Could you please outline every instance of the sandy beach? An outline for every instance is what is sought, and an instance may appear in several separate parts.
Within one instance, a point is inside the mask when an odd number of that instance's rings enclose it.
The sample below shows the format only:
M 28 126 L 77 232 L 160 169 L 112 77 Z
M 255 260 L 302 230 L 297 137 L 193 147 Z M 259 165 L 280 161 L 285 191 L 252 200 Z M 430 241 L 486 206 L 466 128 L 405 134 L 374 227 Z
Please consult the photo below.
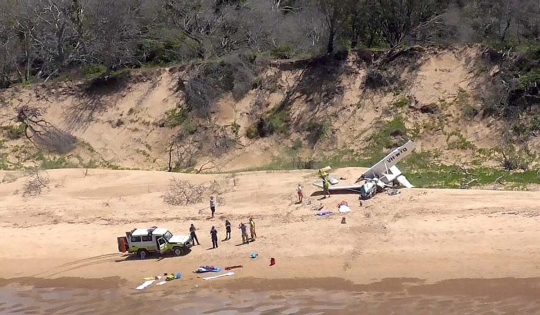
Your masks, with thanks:
M 47 171 L 50 180 L 49 189 L 36 197 L 21 197 L 26 178 L 17 173 L 1 172 L 0 177 L 5 179 L 0 188 L 2 231 L 11 236 L 1 252 L 2 266 L 0 270 L 1 285 L 15 283 L 46 287 L 122 288 L 132 291 L 145 277 L 180 272 L 183 280 L 167 283 L 167 289 L 199 287 L 203 289 L 288 290 L 307 286 L 318 286 L 327 290 L 363 290 L 358 285 L 379 285 L 392 292 L 396 279 L 409 279 L 400 283 L 429 285 L 455 279 L 537 278 L 540 266 L 537 240 L 540 235 L 540 221 L 538 207 L 540 197 L 539 193 L 480 190 L 444 190 L 404 189 L 397 195 L 380 194 L 360 205 L 357 194 L 340 194 L 324 200 L 313 183 L 318 180 L 316 171 L 257 172 L 209 175 L 176 174 L 161 172 L 92 170 L 64 169 Z M 184 257 L 151 258 L 146 260 L 131 259 L 117 250 L 116 237 L 132 229 L 154 226 L 166 227 L 176 234 L 188 234 L 190 223 L 195 224 L 201 244 Z M 191 206 L 168 206 L 161 197 L 167 190 L 172 176 L 198 184 L 215 182 L 222 186 L 224 205 L 218 205 L 215 219 L 209 219 L 209 200 Z M 200 265 L 228 266 L 243 265 L 232 277 L 216 281 L 203 281 L 193 271 Z M 250 216 L 257 222 L 257 241 L 242 246 L 240 232 L 236 227 L 241 222 L 247 222 Z M 220 242 L 219 249 L 211 250 L 210 227 L 218 228 L 220 241 L 225 237 L 224 219 L 230 220 L 233 226 L 232 240 Z M 346 178 L 343 183 L 354 182 L 362 170 L 353 167 L 334 171 L 335 178 Z M 299 182 L 303 184 L 306 197 L 303 204 L 296 204 L 296 186 Z M 337 204 L 346 200 L 353 211 L 348 214 L 339 214 Z M 335 213 L 327 217 L 316 216 L 319 207 Z M 276 266 L 269 266 L 270 258 L 275 258 Z M 253 252 L 259 255 L 255 260 L 250 257 Z M 342 217 L 346 217 L 347 224 L 341 224 Z M 91 280 L 76 281 L 77 277 Z
M 36 197 L 23 198 L 20 193 L 25 177 L 0 185 L 2 228 L 13 240 L 3 244 L 1 278 L 37 277 L 41 278 L 78 277 L 89 278 L 118 277 L 137 284 L 144 277 L 171 272 L 181 272 L 188 277 L 196 278 L 190 273 L 200 265 L 245 265 L 235 277 L 289 278 L 339 277 L 358 283 L 367 283 L 386 278 L 411 277 L 434 281 L 459 278 L 535 277 L 539 266 L 536 241 L 540 233 L 538 207 L 540 196 L 537 192 L 512 192 L 469 190 L 403 190 L 396 196 L 380 194 L 360 206 L 357 194 L 344 194 L 321 200 L 317 187 L 311 184 L 317 180 L 316 171 L 259 172 L 216 175 L 193 175 L 158 172 L 89 170 L 86 176 L 82 170 L 48 170 L 50 179 L 49 190 Z M 116 237 L 134 228 L 155 226 L 166 227 L 176 234 L 188 234 L 190 222 L 196 225 L 201 243 L 188 256 L 146 260 L 128 259 L 117 250 Z M 199 183 L 216 181 L 223 186 L 225 205 L 218 207 L 215 219 L 208 219 L 210 212 L 207 200 L 192 206 L 167 206 L 162 199 L 173 176 Z M 245 222 L 252 216 L 257 222 L 258 239 L 248 245 L 241 245 L 240 231 L 236 228 L 241 221 Z M 220 243 L 219 249 L 211 250 L 210 227 L 217 226 L 220 240 L 225 237 L 224 218 L 229 219 L 233 225 L 232 240 Z M 354 182 L 361 170 L 351 168 L 334 171 L 334 175 Z M 353 210 L 346 216 L 348 224 L 342 224 L 337 205 L 342 200 L 347 201 Z M 302 205 L 297 205 L 295 189 L 298 182 L 304 185 L 306 197 Z M 320 204 L 335 214 L 321 218 L 311 208 Z M 268 267 L 271 256 L 277 260 L 276 266 Z M 260 255 L 255 261 L 249 257 L 254 251 Z M 0 177 L 16 178 L 14 174 L 4 173 Z

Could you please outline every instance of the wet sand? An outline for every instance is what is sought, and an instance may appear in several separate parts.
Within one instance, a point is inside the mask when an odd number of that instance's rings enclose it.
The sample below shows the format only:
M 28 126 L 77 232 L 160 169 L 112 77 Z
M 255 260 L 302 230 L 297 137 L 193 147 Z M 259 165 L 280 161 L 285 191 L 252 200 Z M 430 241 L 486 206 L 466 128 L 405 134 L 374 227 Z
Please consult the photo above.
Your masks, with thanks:
M 194 286 L 177 287 L 167 286 L 173 282 L 160 286 L 151 286 L 142 291 L 118 287 L 114 279 L 104 280 L 100 289 L 90 289 L 96 281 L 81 279 L 59 279 L 46 283 L 52 287 L 46 287 L 42 281 L 35 279 L 37 286 L 32 286 L 29 278 L 26 285 L 11 283 L 0 288 L 0 314 L 71 314 L 75 315 L 98 314 L 140 314 L 144 313 L 183 314 L 370 314 L 540 314 L 540 278 L 528 279 L 454 279 L 426 285 L 422 279 L 386 279 L 370 284 L 360 285 L 341 279 L 322 279 L 278 280 L 250 279 L 229 280 L 225 279 L 214 280 L 214 289 L 205 289 Z M 105 288 L 104 283 L 109 283 L 109 288 Z

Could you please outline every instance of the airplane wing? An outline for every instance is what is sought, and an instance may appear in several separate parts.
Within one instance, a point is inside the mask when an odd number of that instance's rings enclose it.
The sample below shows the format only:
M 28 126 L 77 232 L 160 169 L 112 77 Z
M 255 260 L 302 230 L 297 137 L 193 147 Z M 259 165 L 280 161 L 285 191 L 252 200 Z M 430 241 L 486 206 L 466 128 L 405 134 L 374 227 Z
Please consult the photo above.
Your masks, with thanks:
M 364 185 L 351 185 L 349 186 L 330 186 L 329 189 L 330 191 L 343 190 L 358 190 Z M 323 185 L 319 183 L 314 183 L 313 185 L 322 189 L 323 189 Z
M 392 167 L 404 158 L 409 155 L 413 151 L 415 147 L 415 143 L 409 140 L 408 142 L 392 151 L 385 157 L 373 166 L 360 177 L 357 182 L 364 178 L 362 177 L 370 178 L 381 175 L 381 174 L 385 173 Z
M 397 177 L 397 181 L 403 186 L 407 188 L 413 188 L 414 186 L 407 180 L 405 176 L 401 175 Z

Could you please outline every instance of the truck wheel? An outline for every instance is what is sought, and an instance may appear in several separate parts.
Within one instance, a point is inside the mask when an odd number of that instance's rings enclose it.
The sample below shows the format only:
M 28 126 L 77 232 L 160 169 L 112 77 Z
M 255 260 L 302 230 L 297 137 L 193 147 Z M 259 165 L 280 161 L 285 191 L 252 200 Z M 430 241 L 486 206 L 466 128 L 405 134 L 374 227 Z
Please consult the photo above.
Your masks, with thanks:
M 183 255 L 184 252 L 182 248 L 178 247 L 174 247 L 173 250 L 173 252 L 175 256 L 179 256 Z
M 148 251 L 144 249 L 139 249 L 137 253 L 140 259 L 145 259 L 148 255 Z

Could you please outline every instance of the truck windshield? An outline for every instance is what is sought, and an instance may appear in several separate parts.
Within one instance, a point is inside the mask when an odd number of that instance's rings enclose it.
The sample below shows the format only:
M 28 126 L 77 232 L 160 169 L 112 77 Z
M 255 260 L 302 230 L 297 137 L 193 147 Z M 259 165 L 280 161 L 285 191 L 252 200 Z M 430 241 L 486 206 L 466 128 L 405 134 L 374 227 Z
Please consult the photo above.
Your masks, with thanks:
M 173 236 L 172 233 L 171 234 L 168 230 L 163 236 L 168 242 L 172 237 Z

